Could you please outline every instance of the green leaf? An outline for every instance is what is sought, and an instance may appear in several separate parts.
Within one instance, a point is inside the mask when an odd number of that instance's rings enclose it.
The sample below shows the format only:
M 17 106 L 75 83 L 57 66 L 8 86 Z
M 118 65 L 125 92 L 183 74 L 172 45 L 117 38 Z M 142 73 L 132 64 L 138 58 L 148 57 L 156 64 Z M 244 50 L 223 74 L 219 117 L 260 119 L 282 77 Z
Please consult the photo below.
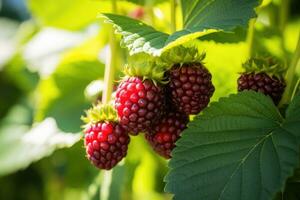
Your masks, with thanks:
M 177 146 L 173 152 L 173 157 L 169 164 L 171 170 L 165 179 L 167 183 L 165 190 L 176 195 L 173 199 L 190 199 L 221 200 L 226 199 L 235 200 L 262 199 L 266 200 L 274 198 L 276 193 L 284 189 L 285 182 L 293 173 L 294 168 L 298 167 L 299 161 L 299 131 L 300 126 L 299 119 L 300 107 L 295 105 L 299 105 L 299 100 L 295 99 L 287 111 L 287 118 L 283 119 L 278 110 L 270 98 L 255 92 L 242 92 L 222 99 L 217 102 L 211 104 L 203 113 L 190 123 L 187 130 L 183 132 L 182 138 L 177 142 Z
M 238 26 L 247 26 L 249 19 L 256 16 L 254 9 L 254 7 L 258 6 L 259 2 L 258 0 L 242 0 L 244 1 L 236 0 L 192 0 L 181 0 L 181 4 L 183 16 L 184 29 L 185 28 L 192 32 L 196 32 L 201 31 L 205 29 L 215 29 L 219 30 L 230 31 Z
M 70 62 L 61 64 L 49 78 L 41 80 L 38 87 L 38 95 L 39 99 L 37 107 L 36 120 L 42 120 L 46 117 L 53 117 L 57 120 L 58 126 L 61 130 L 69 132 L 77 132 L 81 130 L 80 126 L 82 124 L 80 117 L 84 114 L 84 110 L 90 106 L 90 102 L 86 98 L 84 94 L 85 90 L 89 83 L 95 80 L 103 77 L 104 69 L 104 65 L 97 60 L 87 61 L 82 60 L 80 61 Z
M 244 1 L 236 0 L 220 1 L 222 0 L 212 1 L 207 0 L 203 1 L 198 0 L 194 1 L 188 1 L 182 1 L 182 9 L 183 13 L 184 29 L 176 32 L 170 35 L 156 30 L 152 27 L 147 25 L 143 22 L 119 15 L 111 14 L 103 14 L 109 23 L 113 24 L 118 33 L 120 33 L 123 37 L 123 45 L 128 47 L 130 55 L 143 52 L 156 56 L 158 56 L 163 52 L 173 47 L 214 32 L 223 31 L 230 31 L 239 26 L 246 26 L 250 18 L 255 17 L 254 7 L 258 5 L 258 0 L 248 0 Z
M 46 26 L 50 26 L 60 28 L 72 30 L 77 30 L 82 28 L 94 22 L 99 11 L 106 12 L 111 9 L 110 2 L 97 1 L 85 0 L 42 0 L 44 1 L 36 0 L 28 0 L 28 6 L 32 14 L 37 20 L 41 24 Z
M 117 33 L 121 34 L 123 38 L 121 45 L 128 48 L 130 56 L 131 55 L 144 52 L 155 56 L 159 56 L 163 52 L 173 47 L 184 43 L 188 41 L 196 38 L 210 33 L 215 32 L 215 30 L 204 30 L 201 32 L 190 34 L 189 30 L 183 30 L 175 33 L 171 35 L 158 31 L 152 27 L 140 21 L 124 16 L 105 13 L 107 14 L 101 14 L 107 19 L 106 22 L 113 24 L 114 28 L 115 28 Z
M 57 127 L 54 119 L 48 118 L 41 123 L 35 126 L 31 129 L 27 131 L 27 127 L 22 126 L 18 127 L 5 128 L 0 131 L 0 176 L 2 176 L 27 167 L 30 164 L 46 156 L 50 155 L 57 149 L 66 147 L 70 147 L 74 144 L 81 138 L 80 134 L 63 133 L 59 131 Z

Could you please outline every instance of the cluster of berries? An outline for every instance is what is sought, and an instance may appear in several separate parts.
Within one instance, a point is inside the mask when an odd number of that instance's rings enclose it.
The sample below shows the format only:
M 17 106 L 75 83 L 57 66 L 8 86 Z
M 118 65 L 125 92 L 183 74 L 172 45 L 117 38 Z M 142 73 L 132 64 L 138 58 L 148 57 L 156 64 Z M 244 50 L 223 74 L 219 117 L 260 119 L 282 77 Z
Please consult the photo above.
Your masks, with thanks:
M 187 58 L 179 61 L 172 60 L 167 62 L 167 55 L 165 61 L 156 62 L 145 61 L 145 55 L 141 55 L 141 60 L 137 57 L 133 57 L 133 62 L 129 61 L 129 65 L 124 71 L 126 75 L 117 87 L 113 106 L 105 105 L 97 105 L 87 111 L 87 115 L 83 119 L 86 124 L 84 128 L 85 138 L 85 145 L 88 159 L 97 167 L 103 169 L 110 169 L 116 165 L 122 158 L 126 156 L 128 146 L 130 139 L 129 135 L 137 135 L 142 133 L 147 141 L 158 154 L 167 159 L 171 157 L 171 152 L 184 129 L 186 128 L 189 121 L 189 115 L 197 114 L 207 106 L 214 91 L 214 87 L 211 80 L 211 75 L 202 63 L 203 55 L 198 53 L 198 50 L 195 49 L 185 52 Z M 179 51 L 169 52 L 168 57 L 172 57 L 174 53 L 180 54 L 187 49 L 184 48 Z
M 145 61 L 145 55 L 142 55 L 141 63 L 137 57 L 134 57 L 134 64 L 132 64 L 124 70 L 126 75 L 117 88 L 113 106 L 105 105 L 99 105 L 94 107 L 87 111 L 87 115 L 83 118 L 85 122 L 85 145 L 88 159 L 97 167 L 103 169 L 111 169 L 126 155 L 130 139 L 129 135 L 136 135 L 143 133 L 145 138 L 152 147 L 158 154 L 167 159 L 171 158 L 171 152 L 184 129 L 186 128 L 189 121 L 189 115 L 195 115 L 202 111 L 209 103 L 215 89 L 211 80 L 212 76 L 203 63 L 204 54 L 200 54 L 197 49 L 193 48 L 178 47 L 163 56 L 164 60 L 156 61 L 151 64 Z M 275 103 L 279 102 L 285 86 L 283 79 L 275 75 L 269 76 L 265 68 L 269 69 L 270 63 L 262 62 L 262 65 L 259 60 L 252 59 L 245 64 L 246 72 L 241 75 L 238 81 L 238 90 L 254 90 L 268 95 L 272 97 Z M 249 69 L 255 67 L 256 73 Z M 258 72 L 258 68 L 263 69 Z

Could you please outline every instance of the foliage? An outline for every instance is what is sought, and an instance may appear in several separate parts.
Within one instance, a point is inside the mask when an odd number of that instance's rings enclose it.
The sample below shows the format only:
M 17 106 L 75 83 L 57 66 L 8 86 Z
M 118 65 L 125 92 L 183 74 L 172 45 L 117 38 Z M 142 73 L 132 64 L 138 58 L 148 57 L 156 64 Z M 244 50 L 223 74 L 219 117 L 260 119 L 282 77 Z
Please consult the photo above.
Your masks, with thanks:
M 171 25 L 170 14 L 175 11 L 170 9 L 170 1 L 162 0 L 123 0 L 117 2 L 117 12 L 112 13 L 111 0 L 27 0 L 27 7 L 32 17 L 26 21 L 15 21 L 7 18 L 17 11 L 12 5 L 17 1 L 3 1 L 0 10 L 0 146 L 0 199 L 100 199 L 143 199 L 156 200 L 171 199 L 174 194 L 175 199 L 240 199 L 289 199 L 299 199 L 299 170 L 292 171 L 299 166 L 299 109 L 300 96 L 295 95 L 293 102 L 278 108 L 272 104 L 269 98 L 250 92 L 236 94 L 236 81 L 249 52 L 252 43 L 252 51 L 259 55 L 271 54 L 288 66 L 293 56 L 299 32 L 299 4 L 297 0 L 291 1 L 292 19 L 286 18 L 283 29 L 277 24 L 282 24 L 281 19 L 286 13 L 284 0 L 264 0 L 261 5 L 259 0 L 194 0 L 177 0 L 176 17 L 175 21 L 179 30 L 173 33 L 169 31 Z M 105 173 L 92 167 L 84 156 L 85 152 L 80 136 L 81 125 L 80 117 L 88 107 L 100 100 L 102 95 L 105 65 L 109 55 L 112 32 L 110 24 L 103 23 L 103 18 L 97 19 L 100 13 L 122 35 L 115 40 L 128 49 L 117 48 L 115 85 L 123 74 L 123 64 L 128 61 L 128 54 L 148 53 L 147 60 L 159 55 L 181 44 L 194 46 L 207 54 L 203 62 L 212 74 L 212 80 L 216 89 L 210 106 L 201 114 L 193 118 L 174 152 L 168 168 L 166 162 L 155 155 L 142 138 L 132 138 L 127 158 L 110 173 Z M 255 27 L 247 27 L 249 19 L 257 17 Z M 137 19 L 132 19 L 132 12 L 143 11 Z M 298 62 L 295 78 L 299 78 L 300 66 Z M 249 30 L 254 30 L 254 37 L 249 39 Z M 166 188 L 163 178 L 167 173 L 166 182 Z
M 226 98 L 221 98 L 218 102 L 214 103 L 192 122 L 184 133 L 182 139 L 177 143 L 177 147 L 173 152 L 173 158 L 169 164 L 171 169 L 166 179 L 167 181 L 166 190 L 175 194 L 175 199 L 246 199 L 251 193 L 251 198 L 258 199 L 273 199 L 278 191 L 283 191 L 286 179 L 293 175 L 293 171 L 299 164 L 299 130 L 300 108 L 299 110 L 300 96 L 296 97 L 287 109 L 285 120 L 273 103 L 270 98 L 255 92 L 243 92 L 236 95 L 232 95 Z

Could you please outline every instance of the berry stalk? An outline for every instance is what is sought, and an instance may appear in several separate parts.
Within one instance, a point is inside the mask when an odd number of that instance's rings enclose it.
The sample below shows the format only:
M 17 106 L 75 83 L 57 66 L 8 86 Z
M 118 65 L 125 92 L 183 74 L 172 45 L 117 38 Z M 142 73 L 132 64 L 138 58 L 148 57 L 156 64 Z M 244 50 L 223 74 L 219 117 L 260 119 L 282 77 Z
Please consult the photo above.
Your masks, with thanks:
M 289 103 L 289 102 L 291 99 L 294 88 L 295 80 L 295 75 L 297 64 L 300 59 L 300 33 L 299 31 L 299 36 L 295 52 L 293 58 L 286 74 L 286 83 L 287 83 L 284 95 L 283 96 L 282 100 L 280 104 L 281 105 Z
M 255 25 L 256 19 L 251 19 L 249 23 L 249 27 L 247 35 L 248 52 L 248 58 L 254 57 L 253 56 L 253 51 L 254 39 L 255 29 Z
M 110 101 L 113 90 L 113 86 L 115 70 L 116 59 L 117 49 L 116 40 L 114 32 L 114 30 L 111 26 L 111 35 L 109 40 L 110 52 L 108 58 L 108 59 L 105 65 L 104 86 L 103 94 L 102 99 L 102 103 L 105 104 L 109 102 Z M 101 192 L 99 192 L 99 199 L 106 199 L 102 197 L 104 197 L 108 195 L 109 187 L 111 183 L 112 174 L 112 170 L 105 172 L 104 173 L 104 181 L 108 186 L 103 189 L 101 187 L 101 183 L 99 189 Z M 111 0 L 112 11 L 113 13 L 117 13 L 117 0 Z M 101 174 L 101 170 L 99 173 Z M 102 192 L 104 191 L 106 191 L 107 192 Z

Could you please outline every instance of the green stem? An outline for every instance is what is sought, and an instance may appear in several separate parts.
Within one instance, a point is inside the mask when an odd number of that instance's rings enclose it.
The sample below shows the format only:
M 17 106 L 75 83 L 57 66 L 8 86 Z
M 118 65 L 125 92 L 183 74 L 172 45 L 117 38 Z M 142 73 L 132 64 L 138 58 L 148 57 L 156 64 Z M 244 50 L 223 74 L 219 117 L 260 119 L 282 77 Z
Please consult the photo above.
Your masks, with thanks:
M 280 105 L 286 104 L 290 102 L 292 95 L 292 94 L 294 90 L 295 79 L 295 75 L 297 64 L 300 58 L 300 33 L 299 31 L 299 36 L 295 52 L 293 58 L 289 67 L 286 74 L 286 87 L 285 92 L 281 101 Z
M 291 98 L 292 101 L 293 99 L 297 93 L 298 90 L 300 86 L 300 78 L 299 78 L 294 88 Z
M 170 0 L 171 16 L 171 28 L 170 26 L 171 33 L 175 32 L 176 30 L 176 0 Z
M 110 171 L 104 171 L 103 174 L 103 182 L 100 192 L 100 200 L 107 200 L 109 199 L 111 183 L 112 181 L 112 170 L 108 170 Z
M 290 0 L 281 0 L 280 8 L 279 13 L 279 29 L 282 34 L 283 34 L 284 30 L 285 30 L 287 19 L 288 21 L 289 14 Z
M 253 57 L 253 53 L 254 39 L 255 29 L 255 25 L 256 19 L 251 19 L 249 23 L 249 27 L 247 35 L 248 52 L 248 58 L 249 58 Z
M 114 79 L 116 63 L 117 48 L 116 39 L 113 28 L 111 26 L 111 34 L 109 40 L 110 51 L 105 65 L 104 84 L 104 89 L 102 99 L 102 103 L 104 104 L 108 103 L 111 99 L 112 94 L 113 90 Z M 104 183 L 102 188 L 100 184 L 100 195 L 99 199 L 108 199 L 107 192 L 101 192 L 107 190 L 108 187 L 109 189 L 110 181 L 108 180 L 110 176 L 111 178 L 112 171 L 107 171 L 109 172 L 104 172 Z M 117 13 L 117 0 L 111 0 L 112 10 L 113 13 Z
M 288 53 L 285 47 L 284 40 L 284 34 L 286 26 L 289 16 L 290 0 L 281 0 L 281 2 L 279 12 L 279 30 L 281 37 L 282 38 L 280 43 L 282 51 L 283 51 L 285 57 L 287 57 Z
M 153 9 L 153 1 L 151 0 L 146 0 L 145 9 L 148 16 L 146 20 L 148 24 L 154 27 L 155 27 L 155 17 Z
M 109 40 L 110 51 L 105 65 L 104 84 L 104 88 L 105 88 L 103 92 L 102 101 L 103 104 L 109 103 L 109 102 L 111 99 L 111 95 L 113 91 L 114 77 L 115 71 L 116 59 L 117 49 L 116 40 L 113 28 L 111 28 L 111 34 Z M 112 4 L 112 11 L 113 13 L 117 13 L 117 5 L 116 0 L 111 0 Z

